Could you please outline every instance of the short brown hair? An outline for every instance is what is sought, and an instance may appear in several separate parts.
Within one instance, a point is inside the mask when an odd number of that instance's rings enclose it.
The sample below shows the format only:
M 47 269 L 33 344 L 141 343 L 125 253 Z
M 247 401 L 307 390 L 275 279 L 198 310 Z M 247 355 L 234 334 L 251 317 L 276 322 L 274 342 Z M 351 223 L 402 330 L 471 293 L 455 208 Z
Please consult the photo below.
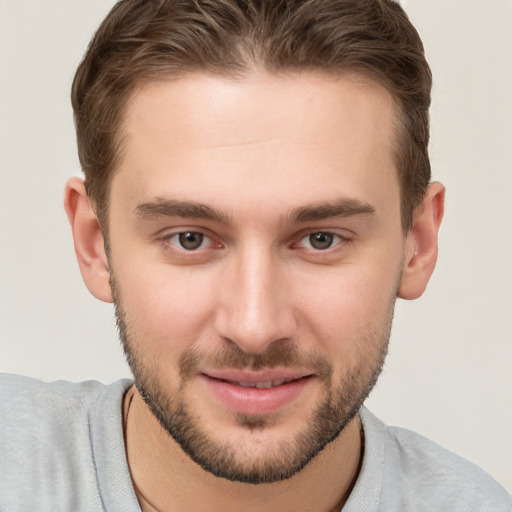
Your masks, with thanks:
M 355 71 L 384 85 L 393 97 L 397 108 L 397 136 L 395 154 L 401 189 L 401 210 L 404 232 L 411 228 L 414 208 L 422 201 L 430 179 L 430 166 L 428 154 L 431 72 L 425 58 L 421 39 L 399 4 L 391 0 L 121 0 L 115 5 L 94 36 L 75 76 L 72 88 L 72 98 L 77 134 L 79 158 L 85 175 L 85 185 L 104 230 L 107 230 L 107 208 L 111 177 L 120 160 L 122 144 L 120 131 L 125 104 L 140 83 L 196 71 L 224 75 L 242 75 L 255 67 L 275 73 L 310 70 L 331 73 Z

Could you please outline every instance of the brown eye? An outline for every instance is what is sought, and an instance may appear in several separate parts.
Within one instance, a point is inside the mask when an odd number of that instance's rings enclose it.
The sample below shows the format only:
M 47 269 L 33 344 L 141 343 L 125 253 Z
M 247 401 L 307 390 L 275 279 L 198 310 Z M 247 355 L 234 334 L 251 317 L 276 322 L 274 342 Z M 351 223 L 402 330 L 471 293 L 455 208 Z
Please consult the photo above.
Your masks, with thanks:
M 185 232 L 179 234 L 178 237 L 179 243 L 184 249 L 189 250 L 194 250 L 200 248 L 203 243 L 204 235 L 200 233 L 194 232 Z
M 317 250 L 324 250 L 329 248 L 333 245 L 335 235 L 329 233 L 321 232 L 317 232 L 319 233 L 314 233 L 309 236 L 308 240 L 311 247 Z

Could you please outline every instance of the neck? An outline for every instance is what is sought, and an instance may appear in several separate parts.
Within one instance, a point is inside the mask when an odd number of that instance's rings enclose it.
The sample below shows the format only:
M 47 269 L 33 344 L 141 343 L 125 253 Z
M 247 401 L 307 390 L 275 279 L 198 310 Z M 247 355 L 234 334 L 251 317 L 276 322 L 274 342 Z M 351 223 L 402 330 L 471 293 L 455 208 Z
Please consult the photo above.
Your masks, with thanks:
M 351 421 L 342 434 L 319 454 L 302 470 L 291 478 L 276 483 L 255 485 L 229 481 L 215 476 L 205 471 L 188 457 L 171 437 L 162 428 L 133 386 L 126 395 L 124 405 L 125 439 L 128 462 L 135 490 L 141 507 L 144 512 L 190 511 L 219 512 L 278 510 L 282 512 L 302 512 L 314 510 L 321 512 L 340 511 L 354 484 L 360 468 L 362 448 L 360 422 L 358 417 Z

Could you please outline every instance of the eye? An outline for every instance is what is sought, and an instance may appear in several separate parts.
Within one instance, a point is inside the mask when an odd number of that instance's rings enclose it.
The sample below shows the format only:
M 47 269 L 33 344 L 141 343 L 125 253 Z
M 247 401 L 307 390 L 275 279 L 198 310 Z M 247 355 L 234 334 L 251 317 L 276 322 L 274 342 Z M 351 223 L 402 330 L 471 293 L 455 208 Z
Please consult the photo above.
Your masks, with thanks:
M 210 242 L 210 238 L 199 232 L 186 231 L 188 232 L 181 232 L 169 237 L 168 241 L 173 244 L 179 246 L 179 247 L 188 251 L 192 251 L 203 248 Z
M 330 248 L 333 246 L 338 244 L 345 239 L 339 235 L 333 233 L 327 232 L 314 232 L 316 233 L 311 233 L 307 236 L 301 239 L 298 245 L 305 248 L 311 249 L 318 250 L 322 251 Z

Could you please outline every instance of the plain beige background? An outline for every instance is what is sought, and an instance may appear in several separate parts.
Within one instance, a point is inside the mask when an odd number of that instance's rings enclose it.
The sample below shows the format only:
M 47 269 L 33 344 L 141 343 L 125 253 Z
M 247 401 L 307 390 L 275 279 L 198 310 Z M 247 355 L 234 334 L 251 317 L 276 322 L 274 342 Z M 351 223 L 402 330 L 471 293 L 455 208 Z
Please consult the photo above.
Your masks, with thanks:
M 437 270 L 426 296 L 412 303 L 399 302 L 386 370 L 367 405 L 385 421 L 416 430 L 480 465 L 510 490 L 512 486 L 512 54 L 512 0 L 410 0 L 402 2 L 423 38 L 434 75 L 431 154 L 434 178 L 447 185 L 447 209 Z M 83 285 L 74 257 L 72 242 L 62 205 L 63 187 L 67 176 L 80 173 L 76 154 L 71 110 L 68 98 L 73 72 L 95 28 L 111 6 L 113 0 L 0 0 L 0 369 L 46 379 L 84 380 L 92 378 L 107 382 L 128 374 L 115 331 L 112 306 L 94 301 Z

